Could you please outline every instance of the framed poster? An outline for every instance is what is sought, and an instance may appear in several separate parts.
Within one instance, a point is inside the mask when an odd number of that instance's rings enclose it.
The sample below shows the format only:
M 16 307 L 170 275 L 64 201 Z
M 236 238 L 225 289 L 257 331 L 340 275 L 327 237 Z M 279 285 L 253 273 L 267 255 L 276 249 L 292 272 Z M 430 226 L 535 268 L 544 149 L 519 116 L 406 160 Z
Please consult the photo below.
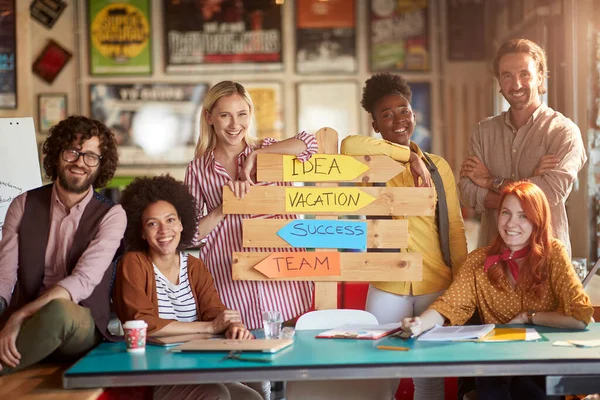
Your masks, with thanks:
M 395 0 L 369 0 L 369 13 L 370 31 L 369 35 L 370 53 L 370 68 L 372 72 L 389 71 L 428 71 L 430 67 L 430 55 L 428 11 L 428 0 L 401 1 Z
M 152 164 L 160 163 L 169 164 L 185 164 L 192 160 L 195 141 L 197 137 L 200 107 L 208 87 L 206 83 L 185 84 L 181 83 L 157 83 L 153 84 L 91 84 L 89 88 L 90 92 L 90 116 L 104 123 L 115 135 L 119 146 L 120 164 L 127 165 Z
M 279 71 L 283 69 L 282 58 L 282 5 L 272 1 L 241 0 L 229 1 L 163 0 L 165 36 L 165 60 L 166 72 L 170 73 L 174 72 L 235 71 Z
M 32 66 L 32 71 L 48 84 L 52 84 L 53 82 L 64 67 L 72 57 L 72 53 L 53 40 L 48 40 L 48 43 L 34 62 Z
M 51 29 L 62 13 L 67 5 L 63 0 L 34 0 L 30 6 L 30 13 L 31 17 L 35 19 L 46 27 L 46 28 Z
M 47 132 L 50 128 L 66 118 L 67 116 L 67 95 L 64 93 L 42 93 L 38 95 L 38 111 L 39 119 L 38 132 Z
M 252 99 L 254 106 L 253 118 L 254 118 L 252 132 L 256 137 L 261 138 L 271 137 L 280 140 L 285 139 L 284 134 L 283 97 L 281 82 L 242 82 L 243 86 L 246 88 Z
M 0 108 L 13 109 L 17 108 L 16 65 L 16 25 L 15 0 L 0 0 Z
M 88 0 L 89 48 L 90 54 L 89 65 L 90 75 L 150 75 L 152 71 L 152 51 L 150 8 L 150 0 L 121 0 L 117 2 L 109 0 Z
M 447 15 L 448 21 L 447 26 L 448 32 L 446 37 L 452 40 L 447 40 L 448 46 L 448 59 L 452 61 L 477 61 L 484 60 L 486 48 L 485 43 L 485 11 L 484 0 L 447 0 Z
M 431 87 L 429 82 L 419 82 L 417 83 L 409 83 L 412 93 L 411 106 L 416 117 L 416 126 L 411 141 L 415 142 L 420 147 L 422 151 L 429 152 L 432 150 L 432 143 L 431 98 Z
M 337 131 L 340 143 L 344 137 L 353 134 L 361 134 L 359 103 L 360 93 L 358 85 L 354 82 L 341 81 L 337 82 L 325 81 L 321 82 L 305 82 L 297 84 L 297 100 L 298 120 L 297 132 L 306 131 L 313 134 L 322 127 L 331 127 Z
M 318 0 L 296 0 L 296 72 L 301 73 L 355 72 L 357 68 L 356 49 L 356 33 L 355 4 L 354 0 L 332 0 L 325 2 Z

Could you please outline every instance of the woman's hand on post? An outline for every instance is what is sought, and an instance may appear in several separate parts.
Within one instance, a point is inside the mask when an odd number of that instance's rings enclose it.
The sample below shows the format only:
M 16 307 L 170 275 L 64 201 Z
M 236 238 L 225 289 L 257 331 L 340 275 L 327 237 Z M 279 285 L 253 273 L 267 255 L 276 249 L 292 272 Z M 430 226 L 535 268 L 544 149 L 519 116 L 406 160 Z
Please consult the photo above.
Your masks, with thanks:
M 254 184 L 250 181 L 245 180 L 241 181 L 228 181 L 227 184 L 237 198 L 244 198 L 244 196 L 250 191 L 250 187 Z
M 257 157 L 259 150 L 255 150 L 249 154 L 244 162 L 241 173 L 240 179 L 247 181 L 249 181 L 253 186 L 256 180 L 257 162 Z
M 402 327 L 404 331 L 416 336 L 420 335 L 422 332 L 422 326 L 421 319 L 418 317 L 407 317 L 409 318 L 404 318 L 402 322 Z
M 414 180 L 415 187 L 432 187 L 431 175 L 428 169 L 422 159 L 415 153 L 411 151 L 410 160 L 409 158 L 411 173 Z M 421 178 L 421 183 L 419 186 L 418 178 Z

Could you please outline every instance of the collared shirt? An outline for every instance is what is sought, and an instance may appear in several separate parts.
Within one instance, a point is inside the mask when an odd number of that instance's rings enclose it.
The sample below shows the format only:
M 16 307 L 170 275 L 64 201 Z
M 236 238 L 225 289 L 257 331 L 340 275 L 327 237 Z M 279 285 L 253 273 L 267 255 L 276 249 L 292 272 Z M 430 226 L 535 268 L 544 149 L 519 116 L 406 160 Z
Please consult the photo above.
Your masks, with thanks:
M 509 112 L 479 122 L 471 136 L 469 151 L 469 156 L 477 156 L 486 166 L 492 176 L 516 180 L 527 179 L 539 186 L 546 195 L 550 206 L 553 235 L 564 243 L 570 255 L 571 251 L 565 203 L 579 172 L 587 160 L 579 128 L 569 119 L 542 103 L 534 112 L 526 124 L 517 130 L 511 125 Z M 490 190 L 476 186 L 468 177 L 462 177 L 458 183 L 462 202 L 482 214 L 479 247 L 488 246 L 498 233 L 497 225 L 498 209 L 485 209 L 484 202 Z M 554 169 L 539 176 L 533 176 L 542 156 L 553 153 L 561 161 Z
M 52 190 L 50 210 L 50 229 L 45 254 L 45 267 L 43 283 L 40 294 L 56 285 L 60 286 L 68 291 L 73 302 L 77 303 L 89 297 L 95 287 L 99 283 L 110 264 L 123 236 L 127 222 L 125 213 L 120 205 L 113 206 L 102 219 L 97 235 L 79 259 L 70 276 L 67 272 L 68 258 L 79 223 L 86 207 L 94 194 L 91 188 L 85 197 L 68 211 L 58 197 L 55 184 Z M 0 244 L 0 295 L 9 303 L 17 278 L 19 252 L 31 250 L 19 248 L 19 228 L 24 213 L 27 191 L 14 199 L 7 211 Z
M 228 308 L 240 311 L 243 323 L 250 329 L 262 328 L 262 310 L 280 310 L 284 320 L 289 320 L 298 316 L 311 307 L 314 283 L 298 281 L 233 281 L 231 269 L 233 252 L 250 251 L 294 251 L 294 249 L 250 249 L 242 247 L 242 221 L 246 218 L 277 219 L 294 219 L 294 215 L 239 215 L 227 214 L 208 235 L 206 245 L 201 248 L 200 255 L 214 279 L 215 286 L 223 302 Z M 214 158 L 214 151 L 209 151 L 201 157 L 194 159 L 187 167 L 185 181 L 196 201 L 197 208 L 202 215 L 205 205 L 207 214 L 222 204 L 223 188 L 231 178 L 224 167 Z M 317 142 L 315 137 L 303 131 L 294 137 L 307 144 L 307 149 L 296 157 L 302 161 L 307 160 L 317 151 Z M 240 174 L 246 158 L 255 149 L 248 147 L 237 156 L 237 173 Z M 263 148 L 276 142 L 273 138 L 265 138 L 258 147 Z M 279 186 L 290 185 L 280 182 L 273 183 L 260 182 L 256 186 Z
M 451 266 L 447 266 L 444 261 L 440 244 L 436 219 L 434 216 L 412 216 L 408 217 L 394 216 L 393 219 L 409 219 L 408 228 L 409 232 L 408 251 L 421 253 L 423 257 L 423 281 L 389 282 L 373 282 L 373 286 L 381 290 L 400 295 L 422 295 L 436 292 L 446 289 L 452 281 L 452 275 L 456 273 L 466 259 L 467 249 L 464 225 L 460 209 L 457 190 L 453 173 L 448 164 L 443 158 L 433 154 L 428 154 L 436 166 L 442 178 L 448 208 Z M 407 163 L 406 170 L 387 182 L 385 186 L 396 187 L 414 187 L 414 180 L 408 162 L 411 150 L 416 153 L 426 162 L 422 152 L 416 144 L 411 142 L 409 147 L 396 144 L 385 140 L 359 135 L 345 137 L 341 146 L 341 153 L 352 155 L 386 155 L 397 161 Z
M 447 318 L 451 325 L 463 325 L 477 309 L 485 324 L 505 324 L 521 313 L 529 311 L 542 312 L 555 312 L 567 316 L 571 316 L 588 324 L 593 314 L 593 308 L 590 301 L 573 269 L 565 247 L 561 242 L 555 239 L 553 241 L 547 266 L 548 278 L 542 286 L 539 298 L 529 289 L 529 285 L 518 282 L 512 288 L 507 277 L 503 276 L 500 281 L 500 288 L 494 287 L 489 280 L 484 268 L 488 247 L 478 249 L 469 254 L 465 263 L 461 268 L 449 289 L 443 294 L 429 307 Z

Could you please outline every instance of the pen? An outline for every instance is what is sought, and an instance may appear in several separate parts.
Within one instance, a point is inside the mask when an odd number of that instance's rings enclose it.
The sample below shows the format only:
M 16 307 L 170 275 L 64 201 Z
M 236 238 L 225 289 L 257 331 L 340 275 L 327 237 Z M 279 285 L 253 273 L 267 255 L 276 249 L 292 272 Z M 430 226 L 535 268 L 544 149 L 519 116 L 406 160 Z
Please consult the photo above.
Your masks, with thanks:
M 405 347 L 387 346 L 383 346 L 377 346 L 376 349 L 387 350 L 405 351 L 409 351 L 409 348 Z

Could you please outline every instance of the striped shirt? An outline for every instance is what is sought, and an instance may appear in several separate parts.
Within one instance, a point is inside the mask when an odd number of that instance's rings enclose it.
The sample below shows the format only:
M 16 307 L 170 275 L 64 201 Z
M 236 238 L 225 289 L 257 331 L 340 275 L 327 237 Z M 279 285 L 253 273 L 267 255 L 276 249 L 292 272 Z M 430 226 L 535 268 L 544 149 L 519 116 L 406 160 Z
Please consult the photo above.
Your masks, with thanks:
M 165 277 L 153 262 L 153 267 L 155 275 L 159 314 L 159 318 L 163 319 L 174 320 L 181 322 L 193 322 L 198 320 L 196 304 L 190 285 L 187 268 L 187 254 L 180 253 L 179 283 L 175 284 Z
M 230 215 L 225 216 L 215 228 L 206 238 L 206 244 L 201 250 L 200 255 L 213 277 L 216 288 L 223 302 L 228 308 L 240 311 L 244 324 L 250 329 L 262 328 L 262 310 L 280 310 L 284 320 L 289 320 L 298 316 L 311 307 L 314 286 L 313 282 L 293 281 L 233 281 L 231 269 L 233 252 L 242 251 L 263 251 L 267 252 L 286 251 L 298 251 L 302 249 L 280 249 L 270 248 L 256 249 L 242 248 L 242 219 L 247 218 L 280 219 L 295 219 L 293 215 Z M 193 160 L 187 167 L 185 181 L 196 201 L 197 207 L 201 214 L 206 206 L 207 214 L 222 204 L 223 186 L 232 179 L 222 165 L 215 160 L 213 151 L 209 151 L 201 157 Z M 307 160 L 317 151 L 317 142 L 315 137 L 305 132 L 301 132 L 294 137 L 301 140 L 307 145 L 307 149 L 296 157 L 303 162 Z M 237 172 L 241 173 L 244 162 L 253 149 L 248 147 L 237 157 Z M 263 148 L 277 142 L 273 138 L 265 138 L 258 147 Z M 257 186 L 278 186 L 291 185 L 280 182 L 275 183 L 261 182 Z

